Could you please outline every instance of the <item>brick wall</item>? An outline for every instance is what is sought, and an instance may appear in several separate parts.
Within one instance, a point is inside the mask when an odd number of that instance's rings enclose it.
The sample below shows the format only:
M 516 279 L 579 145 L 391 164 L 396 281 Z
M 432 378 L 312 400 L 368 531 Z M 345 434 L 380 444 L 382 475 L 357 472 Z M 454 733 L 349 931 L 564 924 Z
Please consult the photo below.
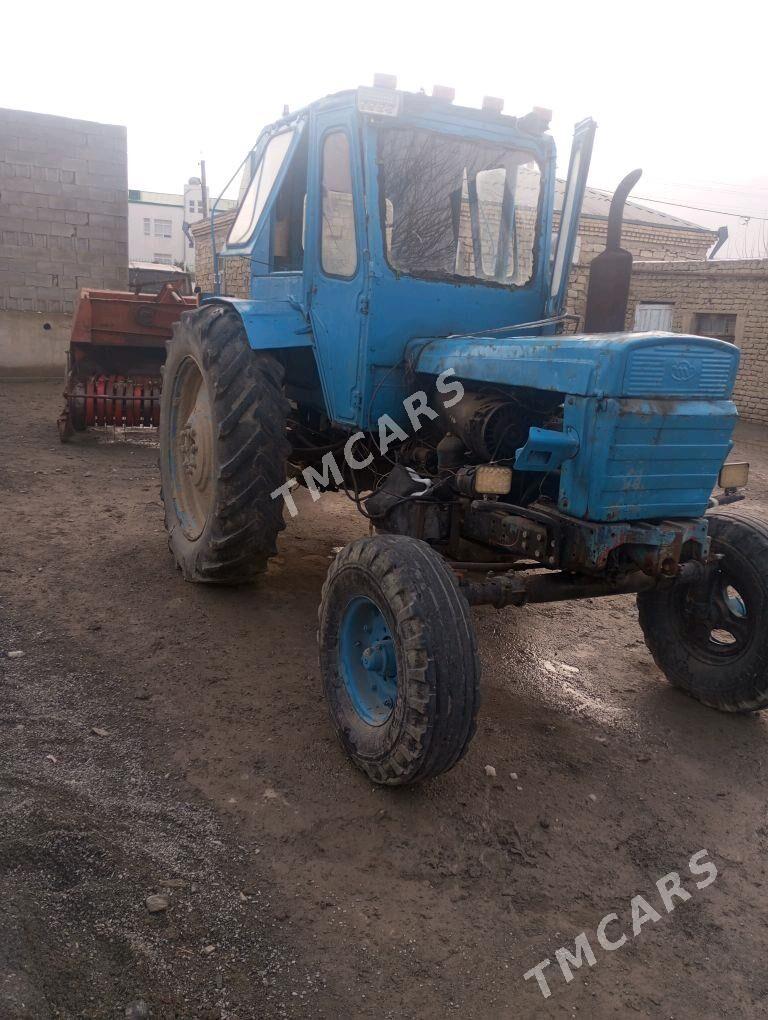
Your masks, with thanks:
M 631 252 L 636 259 L 667 259 L 702 260 L 716 239 L 716 234 L 710 231 L 677 229 L 629 222 L 625 224 L 622 236 L 622 246 Z M 568 311 L 578 315 L 583 326 L 590 263 L 595 256 L 604 250 L 607 230 L 607 221 L 591 217 L 583 217 L 580 224 L 577 251 L 570 277 L 568 296 Z M 199 223 L 192 226 L 196 250 L 196 271 L 197 283 L 206 291 L 214 289 L 208 224 Z M 222 260 L 222 266 L 226 267 L 228 283 L 237 289 L 227 292 L 240 297 L 247 296 L 247 261 L 238 259 Z M 229 213 L 216 218 L 217 247 L 222 247 L 235 213 Z M 471 271 L 471 265 L 468 261 L 464 271 Z M 470 230 L 465 224 L 465 233 Z
M 213 292 L 214 286 L 213 260 L 210 239 L 210 220 L 202 220 L 190 226 L 195 243 L 195 283 L 205 292 Z M 250 265 L 247 259 L 233 257 L 220 260 L 220 271 L 222 275 L 222 292 L 230 296 L 245 298 L 249 297 Z M 222 249 L 237 212 L 233 211 L 215 216 L 216 247 L 218 251 Z
M 703 313 L 736 315 L 735 341 L 741 352 L 741 363 L 734 396 L 742 417 L 768 425 L 768 259 L 684 262 L 636 262 L 634 266 L 627 315 L 627 329 L 633 329 L 636 306 L 640 302 L 673 304 L 673 332 L 696 333 L 696 315 Z
M 714 239 L 713 235 L 634 224 L 627 224 L 621 243 L 636 256 L 632 277 L 626 324 L 628 331 L 633 328 L 637 302 L 661 302 L 674 304 L 672 329 L 677 332 L 694 332 L 697 313 L 736 314 L 736 341 L 741 350 L 741 366 L 734 396 L 744 419 L 768 424 L 768 260 L 706 262 L 702 257 Z M 581 248 L 572 274 L 569 292 L 569 306 L 583 318 L 589 261 L 604 248 L 607 223 L 603 221 L 584 218 L 580 226 Z M 206 291 L 214 290 L 209 225 L 201 223 L 192 227 L 197 249 L 197 283 Z M 225 277 L 225 292 L 240 297 L 248 297 L 248 262 L 241 259 L 224 259 L 221 264 Z M 217 219 L 217 247 L 222 245 L 234 217 L 234 212 Z
M 716 233 L 711 231 L 678 229 L 634 222 L 625 222 L 622 234 L 622 247 L 630 252 L 637 260 L 703 260 L 708 250 L 716 241 Z M 578 329 L 583 329 L 590 264 L 593 258 L 604 250 L 607 232 L 607 220 L 583 216 L 579 228 L 579 238 L 578 249 L 570 275 L 567 303 L 568 312 L 578 315 L 580 320 Z
M 85 286 L 124 289 L 128 283 L 127 222 L 127 143 L 125 127 L 0 108 L 0 370 L 51 368 L 50 358 L 63 365 L 67 327 L 78 289 Z M 35 347 L 40 318 L 45 318 L 49 331 L 52 322 L 61 341 L 52 355 L 50 332 L 37 354 Z M 35 364 L 39 353 L 47 364 Z

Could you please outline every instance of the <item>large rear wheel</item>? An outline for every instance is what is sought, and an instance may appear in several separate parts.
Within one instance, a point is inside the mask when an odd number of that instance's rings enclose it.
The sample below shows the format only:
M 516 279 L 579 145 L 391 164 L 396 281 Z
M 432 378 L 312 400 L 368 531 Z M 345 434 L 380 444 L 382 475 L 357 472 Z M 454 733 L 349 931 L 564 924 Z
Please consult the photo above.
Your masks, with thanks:
M 405 785 L 445 772 L 456 764 L 465 753 L 473 736 L 479 703 L 479 665 L 470 610 L 444 560 L 424 542 L 404 536 L 378 535 L 357 540 L 340 551 L 330 569 L 322 592 L 318 632 L 321 673 L 330 714 L 339 738 L 351 760 L 378 784 Z
M 645 592 L 638 596 L 639 618 L 646 643 L 656 662 L 669 681 L 706 705 L 723 711 L 747 713 L 768 707 L 768 527 L 762 519 L 742 511 L 725 511 L 707 516 L 713 552 L 721 557 L 719 571 L 712 584 L 688 585 Z
M 276 553 L 276 537 L 284 526 L 281 499 L 272 499 L 270 494 L 285 481 L 285 465 L 288 448 L 285 426 L 288 404 L 282 393 L 282 365 L 272 354 L 251 350 L 238 314 L 224 306 L 211 305 L 183 314 L 168 345 L 163 384 L 160 423 L 160 461 L 163 498 L 170 550 L 187 581 L 235 584 L 247 583 L 266 569 L 268 559 Z

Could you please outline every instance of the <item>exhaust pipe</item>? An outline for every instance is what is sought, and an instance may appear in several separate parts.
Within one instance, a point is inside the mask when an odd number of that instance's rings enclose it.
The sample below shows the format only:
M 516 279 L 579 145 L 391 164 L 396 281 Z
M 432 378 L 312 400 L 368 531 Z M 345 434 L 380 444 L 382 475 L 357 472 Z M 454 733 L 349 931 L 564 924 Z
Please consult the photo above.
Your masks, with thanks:
M 628 195 L 642 175 L 642 170 L 638 169 L 628 174 L 620 183 L 614 193 L 610 206 L 605 250 L 592 261 L 590 268 L 584 328 L 587 333 L 624 332 L 633 260 L 632 254 L 621 247 L 621 238 L 624 208 Z

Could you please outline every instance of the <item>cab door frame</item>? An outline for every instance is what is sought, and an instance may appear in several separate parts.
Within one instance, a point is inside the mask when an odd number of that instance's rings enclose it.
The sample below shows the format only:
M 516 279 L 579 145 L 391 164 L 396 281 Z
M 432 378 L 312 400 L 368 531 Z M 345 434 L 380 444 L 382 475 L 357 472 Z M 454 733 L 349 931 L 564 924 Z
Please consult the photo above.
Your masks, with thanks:
M 588 175 L 597 123 L 591 118 L 587 118 L 577 124 L 575 128 L 569 162 L 569 167 L 560 214 L 560 220 L 557 241 L 554 248 L 551 269 L 550 294 L 548 304 L 548 314 L 554 316 L 562 314 L 568 289 L 571 267 Z
M 360 420 L 362 399 L 361 374 L 366 342 L 369 281 L 369 264 L 358 114 L 355 109 L 316 110 L 310 119 L 308 193 L 305 244 L 305 303 L 312 325 L 318 369 L 331 421 L 343 426 L 358 425 Z M 335 276 L 323 270 L 322 261 L 323 213 L 323 153 L 326 137 L 338 131 L 343 132 L 348 139 L 357 260 L 355 272 L 350 277 Z

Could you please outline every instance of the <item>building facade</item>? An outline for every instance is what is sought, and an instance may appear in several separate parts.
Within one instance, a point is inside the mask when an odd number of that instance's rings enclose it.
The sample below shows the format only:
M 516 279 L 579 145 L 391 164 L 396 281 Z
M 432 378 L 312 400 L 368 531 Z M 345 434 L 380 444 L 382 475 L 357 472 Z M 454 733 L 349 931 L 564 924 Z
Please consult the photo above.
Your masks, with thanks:
M 621 245 L 637 260 L 703 261 L 717 239 L 716 232 L 630 201 L 625 206 Z M 583 329 L 590 264 L 593 258 L 605 249 L 611 193 L 588 187 L 586 190 L 569 284 L 567 307 L 569 312 L 578 316 L 579 322 L 573 329 Z M 556 208 L 559 215 L 564 189 L 564 182 L 557 182 Z
M 743 419 L 768 424 L 768 260 L 706 260 L 705 255 L 716 240 L 716 233 L 631 203 L 627 207 L 621 244 L 635 256 L 626 323 L 627 330 L 654 329 L 719 337 L 735 343 L 741 348 L 741 365 L 734 396 Z M 583 323 L 590 262 L 605 246 L 610 196 L 589 189 L 579 231 L 579 238 L 570 282 L 568 307 Z M 197 242 L 197 281 L 204 291 L 213 290 L 213 264 L 208 221 L 192 227 Z M 221 261 L 224 292 L 234 296 L 248 296 L 250 265 L 246 259 L 230 258 Z M 234 217 L 233 212 L 216 217 L 216 248 L 221 250 Z
M 718 337 L 734 343 L 740 348 L 741 360 L 734 398 L 743 418 L 768 425 L 768 259 L 751 260 L 673 261 L 636 261 L 633 268 L 626 324 L 629 330 L 661 329 L 676 332 Z
M 718 238 L 716 232 L 634 203 L 626 203 L 622 244 L 637 259 L 661 259 L 702 260 Z M 570 313 L 578 317 L 583 326 L 590 263 L 605 247 L 611 194 L 587 187 L 579 228 L 569 286 L 567 306 Z M 204 291 L 213 289 L 213 269 L 208 228 L 198 223 L 193 229 L 197 248 L 197 281 Z M 228 293 L 237 296 L 246 296 L 248 283 L 248 264 L 245 259 L 223 259 L 222 268 L 227 274 Z M 217 249 L 221 250 L 234 217 L 232 213 L 216 216 Z M 557 181 L 555 231 L 556 236 L 565 182 Z
M 59 374 L 65 362 L 71 314 L 80 287 L 125 289 L 128 282 L 127 179 L 127 140 L 125 127 L 0 108 L 0 375 Z
M 191 177 L 185 186 L 183 194 L 179 195 L 130 189 L 128 203 L 129 256 L 131 261 L 175 266 L 193 274 L 195 267 L 195 247 L 189 227 L 203 218 L 204 212 L 203 185 L 199 177 Z M 221 200 L 219 207 L 225 210 L 231 209 L 235 203 L 229 200 Z
M 195 276 L 196 284 L 205 292 L 214 292 L 214 271 L 210 232 L 210 219 L 196 223 L 191 229 L 195 241 L 196 255 L 196 269 Z M 220 271 L 223 275 L 222 284 L 223 293 L 238 297 L 247 297 L 249 293 L 250 271 L 250 264 L 246 258 L 224 258 L 220 263 Z M 235 218 L 235 210 L 222 214 L 216 213 L 215 225 L 216 250 L 221 251 L 224 246 L 227 236 Z

